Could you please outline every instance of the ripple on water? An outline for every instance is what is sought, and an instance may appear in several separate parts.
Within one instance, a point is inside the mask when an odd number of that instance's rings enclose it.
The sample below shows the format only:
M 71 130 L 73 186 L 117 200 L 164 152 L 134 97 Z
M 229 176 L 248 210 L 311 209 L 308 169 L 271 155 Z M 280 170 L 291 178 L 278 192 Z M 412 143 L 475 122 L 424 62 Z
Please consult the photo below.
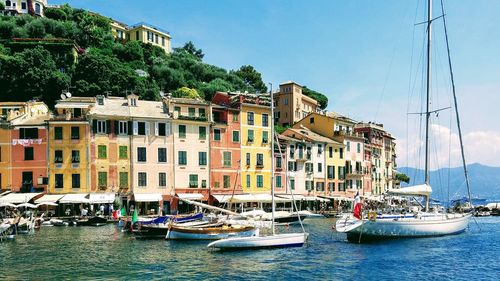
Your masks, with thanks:
M 97 228 L 87 227 L 46 227 L 34 235 L 20 236 L 14 241 L 0 243 L 0 280 L 29 279 L 50 280 L 57 279 L 135 279 L 143 280 L 156 279 L 209 280 L 262 279 L 285 280 L 306 279 L 315 280 L 319 279 L 338 280 L 354 279 L 371 280 L 391 280 L 396 279 L 409 280 L 455 280 L 476 279 L 497 280 L 500 261 L 494 258 L 500 256 L 500 217 L 478 218 L 481 232 L 473 222 L 469 231 L 460 235 L 426 239 L 395 240 L 363 245 L 346 243 L 344 236 L 331 232 L 332 219 L 310 220 L 306 227 L 311 236 L 307 247 L 297 248 L 234 252 L 213 252 L 206 249 L 206 242 L 192 242 L 153 240 L 136 240 L 120 232 L 112 225 Z

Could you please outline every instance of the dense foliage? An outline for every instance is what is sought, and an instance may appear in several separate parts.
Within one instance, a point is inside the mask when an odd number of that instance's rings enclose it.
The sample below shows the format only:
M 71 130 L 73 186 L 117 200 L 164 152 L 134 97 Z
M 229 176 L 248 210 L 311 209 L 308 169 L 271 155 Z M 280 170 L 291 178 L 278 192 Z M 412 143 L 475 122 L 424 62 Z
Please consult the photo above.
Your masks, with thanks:
M 320 93 L 310 89 L 306 86 L 304 86 L 302 90 L 302 93 L 305 95 L 314 99 L 318 102 L 321 109 L 325 109 L 328 105 L 328 98 L 322 94 Z
M 203 51 L 196 48 L 191 41 L 180 48 L 175 48 L 171 54 L 166 54 L 161 48 L 136 41 L 122 42 L 113 38 L 109 19 L 94 13 L 64 5 L 60 8 L 45 8 L 45 19 L 27 15 L 15 16 L 0 16 L 0 101 L 24 101 L 36 96 L 51 106 L 64 89 L 80 96 L 94 96 L 98 94 L 124 95 L 129 92 L 133 92 L 145 99 L 156 100 L 160 98 L 159 91 L 170 92 L 175 96 L 198 97 L 210 100 L 216 91 L 233 91 L 266 92 L 267 88 L 262 80 L 261 74 L 249 65 L 243 66 L 239 69 L 230 71 L 203 62 Z M 321 94 L 311 91 L 320 98 Z M 21 38 L 42 38 L 37 40 Z M 77 44 L 74 48 L 73 41 Z M 79 55 L 75 56 L 77 50 Z
M 406 174 L 398 172 L 395 176 L 396 180 L 407 183 L 411 182 L 410 181 L 410 179 Z

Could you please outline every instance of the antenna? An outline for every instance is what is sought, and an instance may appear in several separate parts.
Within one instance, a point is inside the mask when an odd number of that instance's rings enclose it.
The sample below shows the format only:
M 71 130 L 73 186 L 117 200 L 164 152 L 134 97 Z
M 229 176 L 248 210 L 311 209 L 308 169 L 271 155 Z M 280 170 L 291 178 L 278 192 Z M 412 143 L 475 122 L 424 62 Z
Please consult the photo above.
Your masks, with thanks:
M 66 98 L 66 96 L 63 92 L 60 96 L 61 100 L 65 100 Z
M 73 95 L 69 92 L 66 92 L 65 94 L 67 98 L 71 98 L 72 96 Z

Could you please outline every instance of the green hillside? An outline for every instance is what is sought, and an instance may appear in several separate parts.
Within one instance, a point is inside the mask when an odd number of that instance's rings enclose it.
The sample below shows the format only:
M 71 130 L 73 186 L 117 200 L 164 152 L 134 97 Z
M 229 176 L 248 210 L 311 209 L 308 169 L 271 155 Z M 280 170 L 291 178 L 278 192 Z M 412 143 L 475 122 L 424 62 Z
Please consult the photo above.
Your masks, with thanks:
M 82 9 L 74 9 L 65 4 L 62 8 L 46 8 L 44 19 L 27 15 L 19 16 L 0 16 L 0 101 L 25 101 L 35 97 L 52 106 L 64 89 L 76 95 L 83 96 L 93 96 L 104 93 L 115 95 L 124 95 L 128 92 L 133 92 L 148 100 L 158 100 L 160 91 L 173 93 L 177 96 L 182 96 L 195 91 L 195 95 L 210 100 L 215 91 L 233 91 L 266 92 L 267 88 L 260 73 L 250 65 L 244 66 L 237 70 L 228 70 L 203 62 L 203 51 L 189 42 L 181 48 L 175 48 L 171 54 L 165 54 L 161 48 L 135 41 L 124 43 L 114 39 L 111 32 L 110 19 Z M 327 99 L 323 94 L 307 90 L 307 94 L 319 100 L 322 107 L 326 107 Z

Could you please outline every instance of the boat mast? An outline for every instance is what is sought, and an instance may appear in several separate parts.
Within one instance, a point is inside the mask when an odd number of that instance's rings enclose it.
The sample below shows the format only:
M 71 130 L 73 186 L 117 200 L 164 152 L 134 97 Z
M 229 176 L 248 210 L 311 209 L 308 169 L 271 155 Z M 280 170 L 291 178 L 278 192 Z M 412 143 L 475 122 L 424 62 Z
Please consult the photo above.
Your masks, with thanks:
M 429 169 L 430 169 L 429 143 L 429 138 L 430 116 L 430 98 L 431 76 L 431 39 L 432 31 L 431 27 L 432 23 L 432 0 L 428 0 L 427 31 L 427 61 L 426 94 L 426 111 L 425 113 L 426 117 L 426 121 L 425 148 L 425 184 L 430 185 L 429 175 L 430 175 Z M 430 195 L 426 197 L 426 211 L 428 211 Z
M 274 161 L 275 163 L 274 154 L 274 100 L 272 90 L 272 84 L 270 83 L 269 82 L 270 90 L 271 113 L 271 161 L 271 185 L 272 207 L 272 224 L 271 226 L 272 230 L 272 234 L 275 235 L 275 224 L 274 220 L 275 216 L 275 206 L 274 185 Z

